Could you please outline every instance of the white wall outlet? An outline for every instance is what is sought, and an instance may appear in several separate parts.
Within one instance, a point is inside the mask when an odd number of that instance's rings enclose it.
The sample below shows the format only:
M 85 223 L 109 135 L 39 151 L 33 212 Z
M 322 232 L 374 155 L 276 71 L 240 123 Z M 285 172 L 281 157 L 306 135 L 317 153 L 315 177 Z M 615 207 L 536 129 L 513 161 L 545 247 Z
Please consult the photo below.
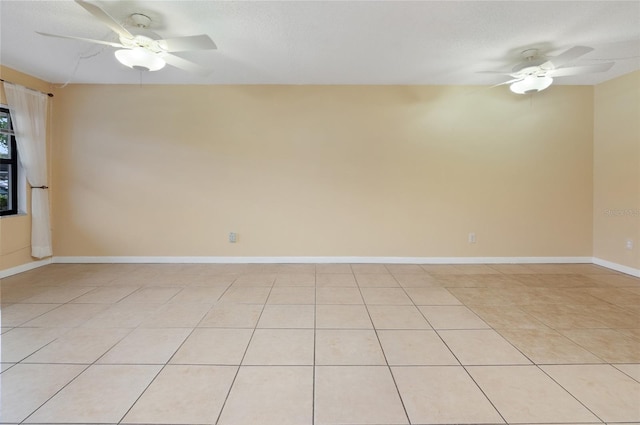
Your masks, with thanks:
M 627 239 L 626 242 L 625 246 L 627 250 L 633 250 L 634 246 L 634 241 L 631 239 Z
M 472 232 L 468 234 L 468 242 L 471 243 L 476 243 L 476 234 L 473 232 Z
M 237 241 L 237 233 L 233 232 L 230 232 L 228 238 L 230 243 L 236 243 Z

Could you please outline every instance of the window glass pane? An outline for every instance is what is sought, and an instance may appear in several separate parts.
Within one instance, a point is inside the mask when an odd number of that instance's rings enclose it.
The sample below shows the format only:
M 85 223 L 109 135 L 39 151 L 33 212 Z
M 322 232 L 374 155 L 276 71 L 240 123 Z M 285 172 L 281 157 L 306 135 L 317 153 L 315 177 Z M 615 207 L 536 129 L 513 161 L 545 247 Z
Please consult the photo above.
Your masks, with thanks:
M 7 134 L 0 133 L 0 159 L 10 159 L 12 154 L 11 149 L 10 136 Z
M 0 211 L 6 211 L 12 209 L 12 200 L 10 196 L 11 180 L 11 165 L 7 164 L 0 164 Z

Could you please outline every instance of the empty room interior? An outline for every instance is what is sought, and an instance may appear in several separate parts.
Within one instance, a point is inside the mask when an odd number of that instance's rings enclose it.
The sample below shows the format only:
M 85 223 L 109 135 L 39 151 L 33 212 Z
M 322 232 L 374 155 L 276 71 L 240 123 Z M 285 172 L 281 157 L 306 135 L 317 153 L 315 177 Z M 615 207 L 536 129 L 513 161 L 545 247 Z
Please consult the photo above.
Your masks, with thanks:
M 364 425 L 497 424 L 640 424 L 640 1 L 105 1 L 1 1 L 0 6 L 0 424 Z

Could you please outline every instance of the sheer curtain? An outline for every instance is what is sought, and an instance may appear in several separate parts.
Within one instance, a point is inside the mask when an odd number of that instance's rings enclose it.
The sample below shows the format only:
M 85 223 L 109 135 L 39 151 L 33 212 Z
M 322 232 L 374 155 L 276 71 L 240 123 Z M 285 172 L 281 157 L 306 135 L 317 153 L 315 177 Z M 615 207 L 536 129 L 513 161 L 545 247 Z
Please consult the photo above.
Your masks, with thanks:
M 49 205 L 49 196 L 47 184 L 46 129 L 47 95 L 5 81 L 4 88 L 13 124 L 18 152 L 21 164 L 26 172 L 28 182 L 32 188 L 31 195 L 32 237 L 31 235 L 32 256 L 38 258 L 44 258 L 52 255 Z

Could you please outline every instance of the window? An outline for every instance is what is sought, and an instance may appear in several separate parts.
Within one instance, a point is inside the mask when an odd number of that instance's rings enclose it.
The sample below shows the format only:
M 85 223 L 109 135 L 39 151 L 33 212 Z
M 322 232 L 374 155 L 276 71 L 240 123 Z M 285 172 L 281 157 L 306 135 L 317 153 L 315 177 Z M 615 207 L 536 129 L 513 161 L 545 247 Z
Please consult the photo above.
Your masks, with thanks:
M 18 155 L 16 147 L 16 143 L 12 126 L 10 114 L 8 108 L 0 107 L 0 216 L 5 215 L 17 214 L 18 210 Z

